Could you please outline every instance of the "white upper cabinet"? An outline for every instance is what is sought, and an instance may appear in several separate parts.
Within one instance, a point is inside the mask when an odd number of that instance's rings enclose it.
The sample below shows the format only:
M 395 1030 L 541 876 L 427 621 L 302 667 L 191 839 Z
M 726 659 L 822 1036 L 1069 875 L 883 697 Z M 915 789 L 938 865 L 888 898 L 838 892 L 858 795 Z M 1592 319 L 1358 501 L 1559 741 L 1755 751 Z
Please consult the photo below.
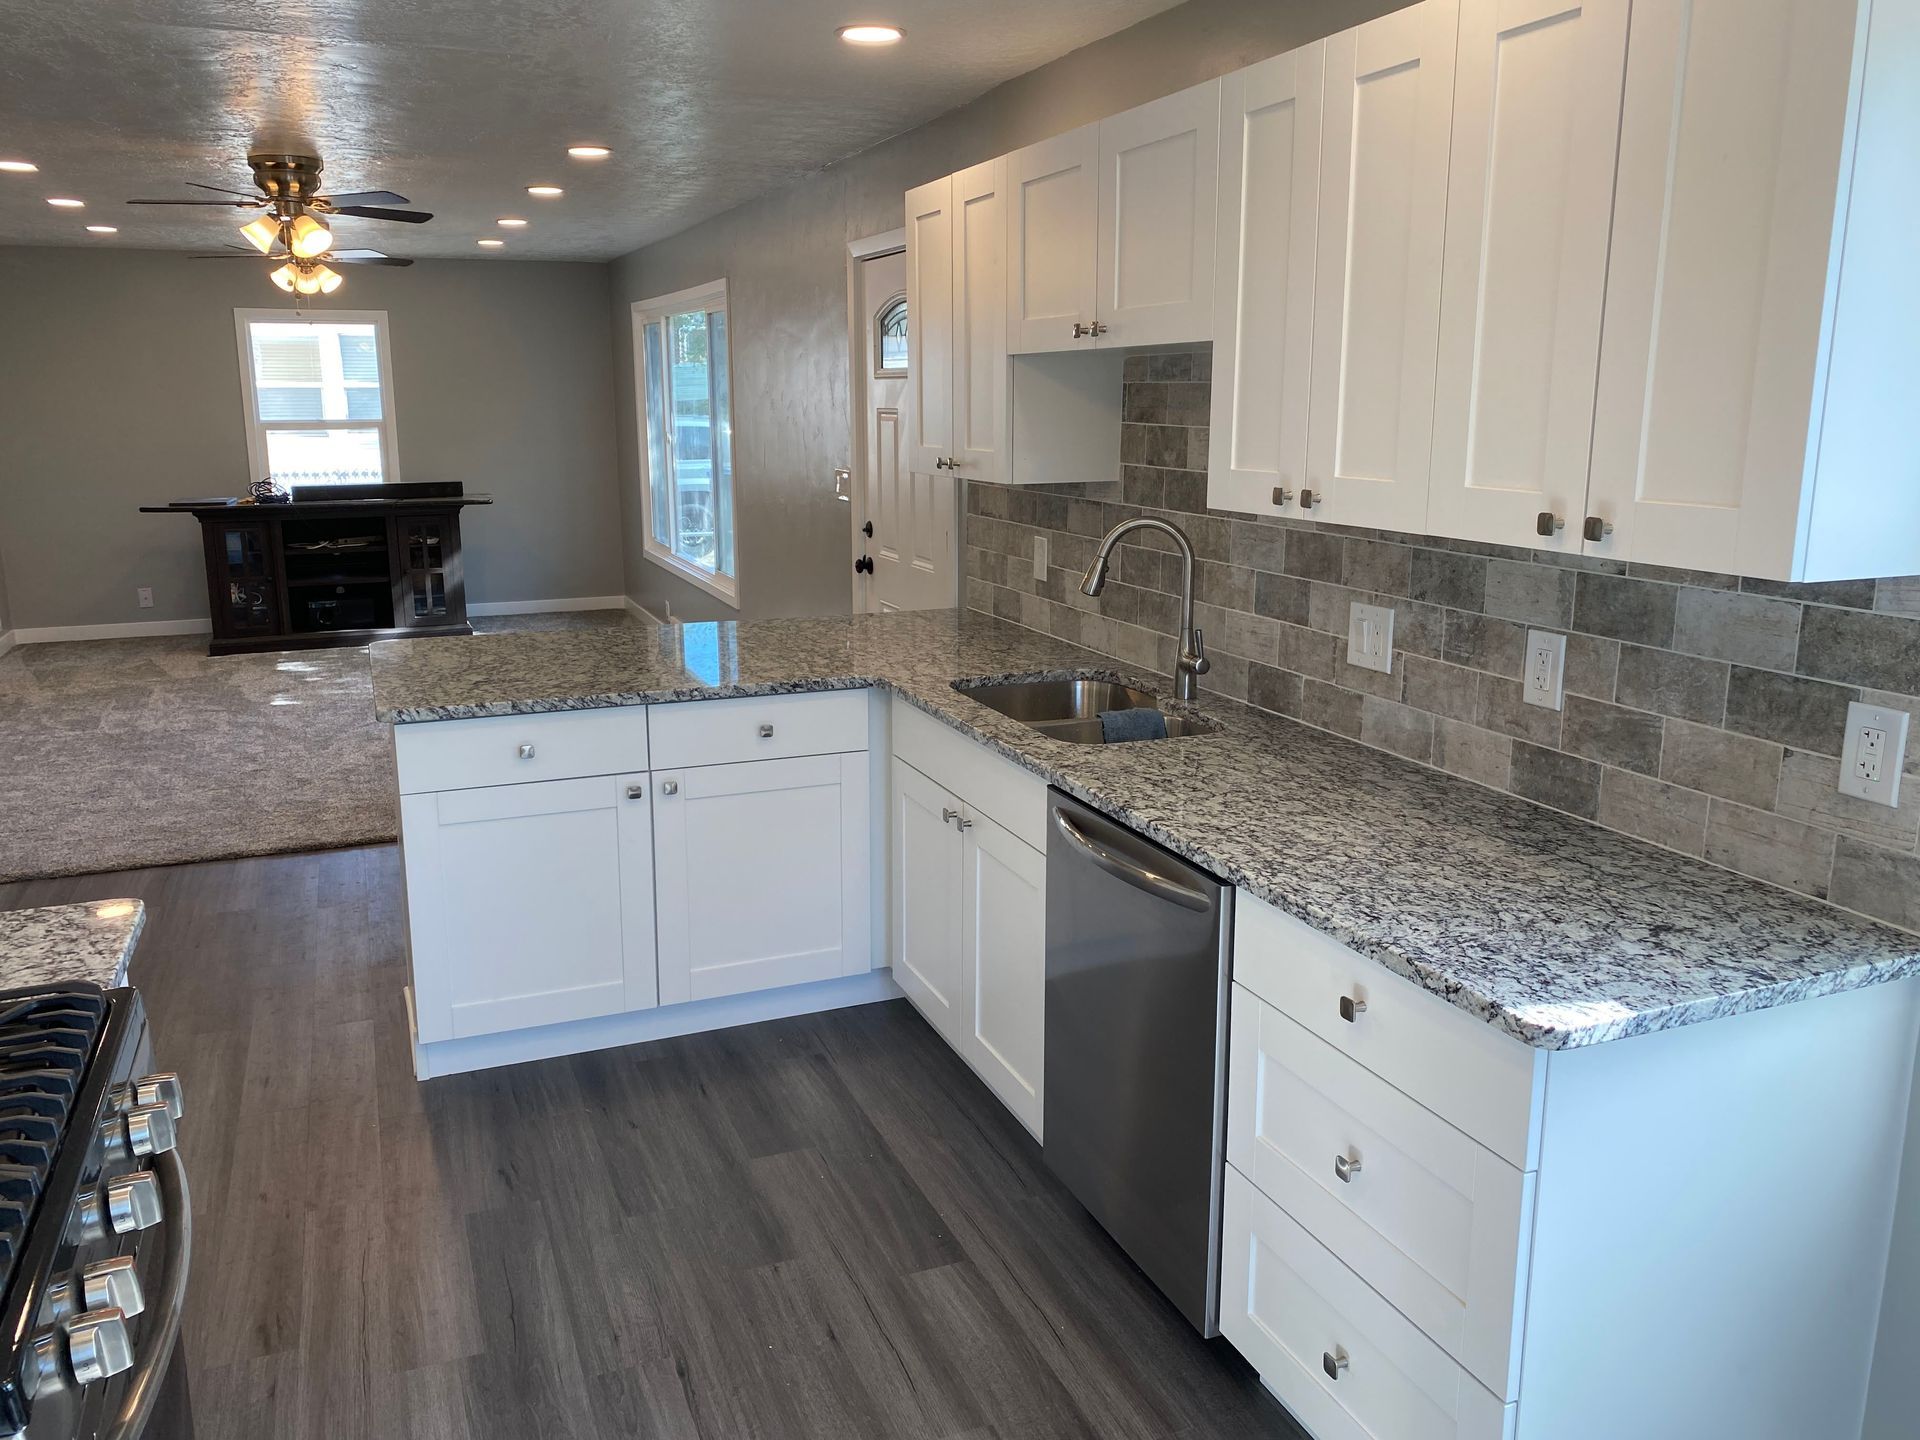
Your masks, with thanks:
M 1006 221 L 1006 162 L 997 158 L 952 176 L 951 369 L 953 378 L 951 467 L 967 480 L 1001 481 L 1007 470 Z
M 1418 532 L 1426 520 L 1458 6 L 1455 0 L 1428 0 L 1327 40 L 1307 477 L 1313 519 Z
M 1630 0 L 1460 0 L 1428 524 L 1433 534 L 1577 551 L 1587 479 Z
M 1320 41 L 1227 77 L 1222 84 L 1209 499 L 1213 508 L 1265 513 L 1292 503 L 1306 475 L 1325 44 Z
M 1920 435 L 1911 422 L 1920 383 L 1920 269 L 1914 262 L 1914 154 L 1920 150 L 1920 7 L 1902 0 L 1634 0 L 1588 513 L 1613 531 L 1586 545 L 1590 554 L 1798 581 L 1892 575 L 1920 571 Z
M 1108 118 L 1099 127 L 1100 180 L 1099 185 L 1096 337 L 1102 345 L 1125 347 L 1206 340 L 1212 335 L 1220 102 L 1220 83 L 1214 80 Z
M 1006 345 L 1011 354 L 1093 347 L 1097 284 L 1095 272 L 1100 126 L 1089 125 L 1006 156 L 1007 214 Z
M 908 337 L 909 356 L 906 399 L 907 467 L 914 474 L 928 475 L 945 468 L 954 450 L 953 371 L 955 336 L 953 177 L 945 177 L 908 191 L 906 198 Z

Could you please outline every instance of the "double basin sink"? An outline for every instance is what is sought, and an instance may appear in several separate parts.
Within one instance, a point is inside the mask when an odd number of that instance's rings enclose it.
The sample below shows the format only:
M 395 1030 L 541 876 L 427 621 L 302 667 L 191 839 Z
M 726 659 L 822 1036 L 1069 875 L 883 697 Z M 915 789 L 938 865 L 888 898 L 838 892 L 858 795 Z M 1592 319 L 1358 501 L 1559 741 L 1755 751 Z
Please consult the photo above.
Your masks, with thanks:
M 1104 712 L 1159 708 L 1153 693 L 1112 682 L 1087 679 L 1047 679 L 994 684 L 955 683 L 954 689 L 1050 738 L 1081 744 L 1108 744 L 1099 716 Z M 1163 712 L 1167 739 L 1213 733 L 1214 725 L 1189 715 Z

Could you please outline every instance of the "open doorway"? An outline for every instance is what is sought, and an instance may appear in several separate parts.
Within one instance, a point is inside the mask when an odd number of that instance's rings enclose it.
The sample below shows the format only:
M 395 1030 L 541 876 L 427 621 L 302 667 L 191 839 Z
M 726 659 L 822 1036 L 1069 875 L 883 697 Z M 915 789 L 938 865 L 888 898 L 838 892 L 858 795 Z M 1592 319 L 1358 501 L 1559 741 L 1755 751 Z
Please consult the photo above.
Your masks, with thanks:
M 849 331 L 852 384 L 852 513 L 854 566 L 852 608 L 855 613 L 952 607 L 958 603 L 957 507 L 952 473 L 919 474 L 909 466 L 905 418 L 913 352 L 904 233 L 897 231 L 849 245 Z

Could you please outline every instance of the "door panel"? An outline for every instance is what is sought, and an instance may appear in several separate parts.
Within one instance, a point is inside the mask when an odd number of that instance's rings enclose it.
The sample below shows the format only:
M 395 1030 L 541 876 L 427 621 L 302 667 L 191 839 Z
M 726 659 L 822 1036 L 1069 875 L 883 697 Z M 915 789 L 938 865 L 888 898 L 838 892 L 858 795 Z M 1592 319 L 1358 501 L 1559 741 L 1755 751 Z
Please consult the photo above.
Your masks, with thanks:
M 1274 489 L 1282 486 L 1296 502 L 1306 470 L 1325 44 L 1318 42 L 1228 77 L 1223 83 L 1209 505 L 1259 514 L 1275 512 Z
M 894 979 L 923 1016 L 957 1050 L 963 1050 L 967 1028 L 965 980 L 962 963 L 961 891 L 963 839 L 953 820 L 962 810 L 958 799 L 897 758 L 892 761 L 892 885 L 894 940 L 891 957 Z
M 1850 72 L 1856 50 L 1854 8 L 1806 0 L 1636 0 L 1629 50 L 1591 476 L 1592 513 L 1613 525 L 1613 535 L 1586 547 L 1592 555 L 1780 578 L 1792 573 L 1803 476 L 1810 463 L 1809 419 L 1822 357 L 1821 329 L 1835 221 L 1835 176 L 1846 137 Z
M 969 1011 L 964 1053 L 985 1081 L 1037 1138 L 1042 1138 L 1045 980 L 1045 857 L 981 815 L 967 811 L 961 895 L 964 965 Z
M 1096 244 L 1100 126 L 1090 125 L 1015 152 L 1007 157 L 1007 350 L 1014 354 L 1093 347 L 1093 337 L 1073 337 L 1074 325 L 1091 325 L 1096 316 Z
M 1587 479 L 1629 7 L 1628 0 L 1462 0 L 1449 190 L 1429 527 L 1436 534 L 1552 549 L 1579 549 Z M 1542 538 L 1534 522 L 1541 511 L 1558 516 L 1564 527 Z
M 1428 0 L 1327 40 L 1308 483 L 1326 502 L 1312 513 L 1325 521 L 1417 531 L 1424 527 L 1427 505 L 1457 17 L 1456 0 Z
M 1101 121 L 1097 319 L 1106 327 L 1099 343 L 1114 346 L 1205 340 L 1212 335 L 1220 102 L 1220 84 L 1215 80 Z

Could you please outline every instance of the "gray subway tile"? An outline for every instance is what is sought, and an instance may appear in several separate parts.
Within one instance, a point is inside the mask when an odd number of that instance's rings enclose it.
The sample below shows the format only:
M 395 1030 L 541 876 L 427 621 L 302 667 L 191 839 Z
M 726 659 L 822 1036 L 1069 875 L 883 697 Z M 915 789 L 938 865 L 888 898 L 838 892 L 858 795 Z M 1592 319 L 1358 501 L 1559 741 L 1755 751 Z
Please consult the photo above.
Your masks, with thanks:
M 1920 617 L 1920 576 L 1882 578 L 1876 582 L 1873 609 L 1879 612 Z
M 1839 682 L 1910 693 L 1920 693 L 1920 618 L 1867 613 L 1809 605 L 1803 621 L 1796 669 L 1802 674 Z
M 1261 571 L 1256 573 L 1251 607 L 1256 613 L 1297 625 L 1307 625 L 1310 619 L 1310 583 L 1299 578 Z
M 1803 822 L 1900 849 L 1913 850 L 1920 837 L 1920 786 L 1902 786 L 1902 805 L 1890 807 L 1842 794 L 1838 789 L 1841 762 L 1835 757 L 1789 749 L 1783 762 L 1775 811 Z
M 1208 672 L 1200 681 L 1203 698 L 1208 695 L 1221 696 L 1243 702 L 1247 701 L 1250 673 L 1253 663 L 1240 656 L 1219 652 L 1210 654 L 1211 666 Z
M 1163 508 L 1165 500 L 1165 479 L 1163 470 L 1153 468 L 1145 462 L 1123 464 L 1122 476 L 1123 494 L 1127 504 L 1148 508 Z
M 1303 678 L 1300 674 L 1257 663 L 1248 665 L 1247 702 L 1258 708 L 1291 717 L 1298 717 L 1301 713 Z
M 1446 613 L 1441 655 L 1447 661 L 1517 680 L 1523 674 L 1526 629 L 1517 623 L 1480 614 L 1450 609 Z
M 1602 776 L 1597 820 L 1601 824 L 1676 851 L 1696 856 L 1703 854 L 1709 801 L 1707 795 L 1649 777 L 1617 769 L 1607 769 Z
M 1396 596 L 1407 596 L 1409 588 L 1411 551 L 1407 547 L 1364 539 L 1346 539 L 1344 543 L 1341 582 L 1353 588 Z
M 1556 746 L 1561 739 L 1562 712 L 1529 705 L 1524 702 L 1522 687 L 1518 681 L 1489 675 L 1482 678 L 1475 723 L 1481 727 L 1541 746 Z
M 1741 580 L 1742 592 L 1806 603 L 1870 610 L 1874 605 L 1875 580 L 1826 582 L 1788 582 L 1746 577 Z
M 1565 698 L 1561 745 L 1568 753 L 1646 775 L 1656 775 L 1660 768 L 1663 728 L 1661 717 L 1581 696 L 1568 694 Z
M 1565 753 L 1524 742 L 1517 742 L 1513 748 L 1510 790 L 1524 798 L 1588 819 L 1593 819 L 1597 813 L 1600 785 L 1601 767 L 1593 762 Z
M 1188 381 L 1176 381 L 1166 385 L 1165 402 L 1165 423 L 1189 427 L 1200 427 L 1208 425 L 1210 418 L 1211 384 Z
M 1791 670 L 1795 664 L 1802 608 L 1792 602 L 1736 592 L 1682 587 L 1678 593 L 1673 642 L 1674 649 L 1764 669 Z
M 1420 548 L 1411 553 L 1409 595 L 1416 600 L 1453 609 L 1479 612 L 1484 606 L 1488 562 L 1479 556 Z
M 1580 573 L 1577 584 L 1573 629 L 1642 645 L 1665 647 L 1671 644 L 1678 590 L 1671 586 L 1601 573 Z
M 1461 722 L 1471 723 L 1477 714 L 1480 672 L 1420 656 L 1410 655 L 1404 658 L 1405 672 L 1404 700 L 1407 705 Z
M 1764 670 L 1748 669 L 1737 665 L 1732 668 L 1727 703 L 1726 728 L 1804 750 L 1838 756 L 1844 740 L 1848 704 L 1858 695 L 1855 689 Z
M 1165 352 L 1148 356 L 1147 377 L 1154 381 L 1190 381 L 1194 376 L 1193 356 L 1192 352 Z
M 1675 719 L 1666 725 L 1660 773 L 1662 779 L 1748 806 L 1771 809 L 1777 792 L 1784 749 L 1777 744 Z
M 1246 520 L 1229 520 L 1229 564 L 1264 572 L 1279 573 L 1284 571 L 1285 552 L 1290 532 L 1280 527 L 1258 525 Z
M 1893 852 L 1843 835 L 1837 842 L 1832 869 L 1831 900 L 1837 904 L 1912 931 L 1920 931 L 1920 857 Z
M 1197 598 L 1224 608 L 1266 613 L 1256 606 L 1258 572 L 1218 562 L 1200 561 L 1196 564 L 1195 585 Z M 1161 581 L 1157 588 L 1173 593 L 1178 586 L 1180 573 L 1176 562 L 1163 565 Z M 1270 618 L 1288 618 L 1283 615 Z
M 1722 573 L 1669 567 L 1640 562 L 1631 562 L 1626 571 L 1631 577 L 1711 589 L 1738 590 L 1740 585 L 1739 577 Z
M 1342 579 L 1343 543 L 1339 537 L 1311 531 L 1292 531 L 1287 538 L 1284 572 L 1310 580 L 1339 583 Z
M 1363 698 L 1360 737 L 1362 742 L 1423 763 L 1430 761 L 1433 747 L 1434 719 L 1429 713 L 1369 693 Z
M 1204 472 L 1189 470 L 1171 470 L 1164 473 L 1165 503 L 1167 509 L 1188 514 L 1197 514 L 1207 509 L 1207 478 Z
M 1133 382 L 1122 384 L 1122 419 L 1125 423 L 1148 424 L 1167 424 L 1167 385 L 1163 383 Z
M 1356 739 L 1360 736 L 1363 695 L 1321 681 L 1307 679 L 1303 681 L 1300 718 L 1308 723 Z
M 1567 638 L 1563 684 L 1566 692 L 1601 699 L 1613 699 L 1622 648 L 1618 641 L 1571 632 Z
M 1435 719 L 1432 763 L 1442 770 L 1502 791 L 1508 788 L 1514 742 L 1511 737 L 1442 718 Z
M 1523 562 L 1496 560 L 1487 562 L 1484 608 L 1487 614 L 1531 626 L 1563 631 L 1571 627 L 1576 581 L 1575 572 Z
M 1325 632 L 1281 622 L 1275 632 L 1277 662 L 1280 667 L 1328 682 L 1334 677 L 1337 650 L 1341 650 L 1344 642 Z
M 1717 725 L 1724 719 L 1730 666 L 1726 663 L 1628 644 L 1620 648 L 1615 699 L 1622 704 L 1699 723 Z
M 1710 804 L 1704 857 L 1714 863 L 1763 881 L 1818 897 L 1826 897 L 1835 854 L 1835 835 L 1790 819 L 1716 798 Z

